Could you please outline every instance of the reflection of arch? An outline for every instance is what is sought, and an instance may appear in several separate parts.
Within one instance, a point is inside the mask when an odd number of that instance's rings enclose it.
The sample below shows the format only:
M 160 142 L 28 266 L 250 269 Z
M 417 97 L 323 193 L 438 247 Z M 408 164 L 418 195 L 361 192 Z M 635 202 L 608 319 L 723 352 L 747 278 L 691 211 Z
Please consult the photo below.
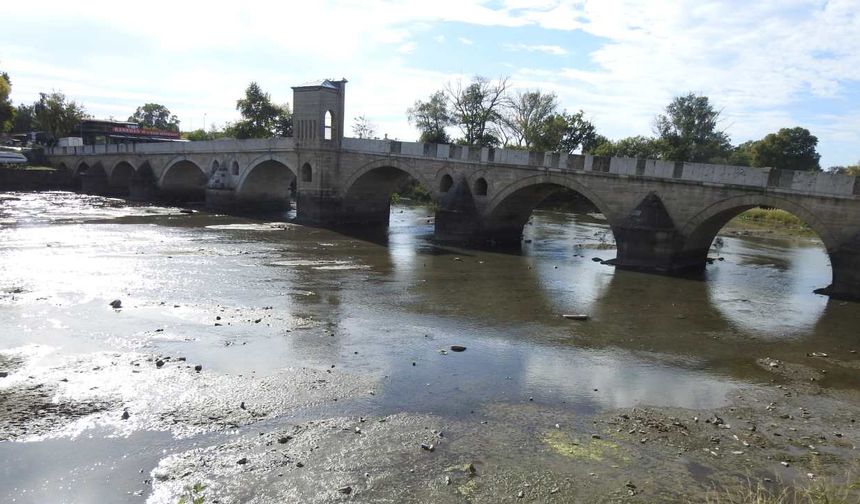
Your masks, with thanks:
M 310 164 L 306 163 L 301 167 L 301 182 L 311 182 L 313 177 L 312 170 Z
M 135 175 L 135 171 L 132 165 L 126 161 L 121 161 L 115 165 L 108 181 L 108 185 L 110 189 L 125 193 L 129 191 L 132 179 Z
M 162 191 L 174 197 L 182 199 L 193 199 L 202 198 L 204 194 L 207 178 L 202 168 L 195 163 L 185 158 L 181 158 L 169 164 L 163 173 L 159 182 L 159 186 Z
M 453 185 L 453 178 L 448 174 L 444 174 L 440 181 L 439 188 L 439 192 L 445 193 L 449 191 Z
M 754 194 L 727 198 L 709 206 L 687 221 L 680 229 L 682 235 L 686 237 L 684 252 L 690 254 L 707 253 L 716 235 L 730 220 L 744 211 L 760 206 L 779 208 L 796 216 L 812 229 L 822 241 L 829 252 L 834 250 L 839 245 L 826 226 L 822 224 L 810 210 L 792 200 L 769 194 Z
M 65 162 L 61 162 L 57 165 L 57 169 L 60 171 L 64 172 L 68 172 L 68 168 Z
M 288 203 L 289 199 L 290 188 L 296 177 L 294 172 L 284 163 L 278 160 L 270 158 L 261 160 L 248 169 L 240 180 L 236 191 L 238 195 L 244 199 L 251 199 L 265 201 Z
M 487 196 L 488 186 L 487 181 L 482 177 L 476 180 L 474 184 L 474 189 L 473 193 L 477 196 Z

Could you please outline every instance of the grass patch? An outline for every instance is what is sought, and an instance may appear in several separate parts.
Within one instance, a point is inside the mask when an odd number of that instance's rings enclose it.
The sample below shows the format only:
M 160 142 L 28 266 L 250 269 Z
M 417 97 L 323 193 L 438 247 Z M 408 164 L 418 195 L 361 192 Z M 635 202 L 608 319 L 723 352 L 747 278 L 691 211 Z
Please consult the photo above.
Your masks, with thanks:
M 754 208 L 741 213 L 732 220 L 737 221 L 771 227 L 777 227 L 793 229 L 808 229 L 808 226 L 796 216 L 783 210 L 777 209 Z
M 735 489 L 714 490 L 707 495 L 705 500 L 707 504 L 853 504 L 860 502 L 860 478 L 848 476 L 843 482 L 827 478 L 818 478 L 804 485 L 778 488 L 769 488 L 761 483 L 753 485 L 750 481 L 744 488 Z

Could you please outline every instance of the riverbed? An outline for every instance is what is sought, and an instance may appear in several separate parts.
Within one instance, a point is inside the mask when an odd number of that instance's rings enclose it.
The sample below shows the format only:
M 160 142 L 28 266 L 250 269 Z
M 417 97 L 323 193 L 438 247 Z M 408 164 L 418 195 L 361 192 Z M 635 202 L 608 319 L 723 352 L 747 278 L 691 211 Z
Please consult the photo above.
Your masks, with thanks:
M 177 502 L 182 495 L 204 496 L 204 502 L 492 502 L 699 501 L 710 492 L 761 483 L 771 489 L 827 481 L 843 487 L 857 477 L 860 404 L 860 312 L 856 303 L 833 301 L 812 291 L 830 284 L 830 262 L 819 241 L 727 234 L 703 276 L 679 278 L 616 270 L 602 262 L 615 256 L 610 230 L 598 216 L 536 211 L 527 227 L 521 252 L 473 250 L 433 243 L 433 210 L 414 206 L 393 206 L 388 233 L 369 237 L 294 224 L 291 215 L 243 218 L 64 192 L 6 193 L 0 200 L 0 502 Z M 562 314 L 587 314 L 587 320 L 567 320 Z

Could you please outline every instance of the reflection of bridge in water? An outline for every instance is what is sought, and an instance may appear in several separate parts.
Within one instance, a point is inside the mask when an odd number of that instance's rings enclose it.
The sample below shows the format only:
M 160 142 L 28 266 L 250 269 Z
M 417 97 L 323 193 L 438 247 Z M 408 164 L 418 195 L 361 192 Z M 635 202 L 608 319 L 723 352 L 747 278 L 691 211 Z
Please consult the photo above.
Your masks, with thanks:
M 611 158 L 473 147 L 344 138 L 344 81 L 324 81 L 294 88 L 294 138 L 93 146 L 51 149 L 48 154 L 53 165 L 70 170 L 88 192 L 129 195 L 140 198 L 160 196 L 191 200 L 205 200 L 210 207 L 242 209 L 284 208 L 295 193 L 298 220 L 320 226 L 384 225 L 388 222 L 391 194 L 412 178 L 430 194 L 437 206 L 435 235 L 442 240 L 470 242 L 519 243 L 524 226 L 536 205 L 555 192 L 568 188 L 587 198 L 605 215 L 619 245 L 615 266 L 657 272 L 673 272 L 703 268 L 715 234 L 734 216 L 757 205 L 780 208 L 798 216 L 820 236 L 832 261 L 833 282 L 824 292 L 835 297 L 860 299 L 860 185 L 854 177 L 832 174 L 622 158 Z

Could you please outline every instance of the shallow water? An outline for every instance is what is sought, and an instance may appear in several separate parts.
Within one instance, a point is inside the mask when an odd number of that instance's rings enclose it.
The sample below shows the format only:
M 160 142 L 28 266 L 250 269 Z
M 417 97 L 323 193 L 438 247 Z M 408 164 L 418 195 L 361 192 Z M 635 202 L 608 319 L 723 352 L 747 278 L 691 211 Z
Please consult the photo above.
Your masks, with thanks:
M 838 303 L 811 292 L 830 283 L 829 259 L 819 243 L 790 239 L 726 237 L 718 257 L 701 278 L 685 279 L 616 270 L 593 260 L 614 258 L 614 250 L 604 248 L 612 237 L 603 221 L 587 216 L 537 211 L 527 229 L 521 254 L 471 250 L 433 244 L 433 212 L 423 207 L 394 207 L 387 238 L 374 241 L 271 219 L 260 220 L 196 213 L 68 193 L 5 193 L 0 204 L 0 349 L 31 356 L 30 373 L 38 374 L 74 355 L 111 351 L 185 356 L 220 374 L 268 376 L 285 367 L 332 368 L 381 380 L 378 393 L 339 404 L 337 411 L 386 414 L 406 411 L 463 417 L 487 404 L 531 402 L 588 414 L 611 408 L 644 405 L 708 408 L 725 404 L 727 394 L 738 387 L 765 383 L 771 378 L 754 365 L 754 359 L 801 351 L 833 351 L 849 344 L 860 317 L 855 304 Z M 76 437 L 0 444 L 0 459 L 12 462 L 0 470 L 0 501 L 37 502 L 68 486 L 76 488 L 71 501 L 141 502 L 142 481 L 161 456 L 192 446 L 196 439 L 175 441 L 166 433 L 118 433 L 95 428 Z M 824 386 L 857 387 L 836 375 L 830 377 Z M 563 313 L 588 313 L 589 321 L 563 320 Z M 442 352 L 453 344 L 466 345 L 466 353 Z M 121 311 L 107 306 L 112 299 L 122 299 Z

